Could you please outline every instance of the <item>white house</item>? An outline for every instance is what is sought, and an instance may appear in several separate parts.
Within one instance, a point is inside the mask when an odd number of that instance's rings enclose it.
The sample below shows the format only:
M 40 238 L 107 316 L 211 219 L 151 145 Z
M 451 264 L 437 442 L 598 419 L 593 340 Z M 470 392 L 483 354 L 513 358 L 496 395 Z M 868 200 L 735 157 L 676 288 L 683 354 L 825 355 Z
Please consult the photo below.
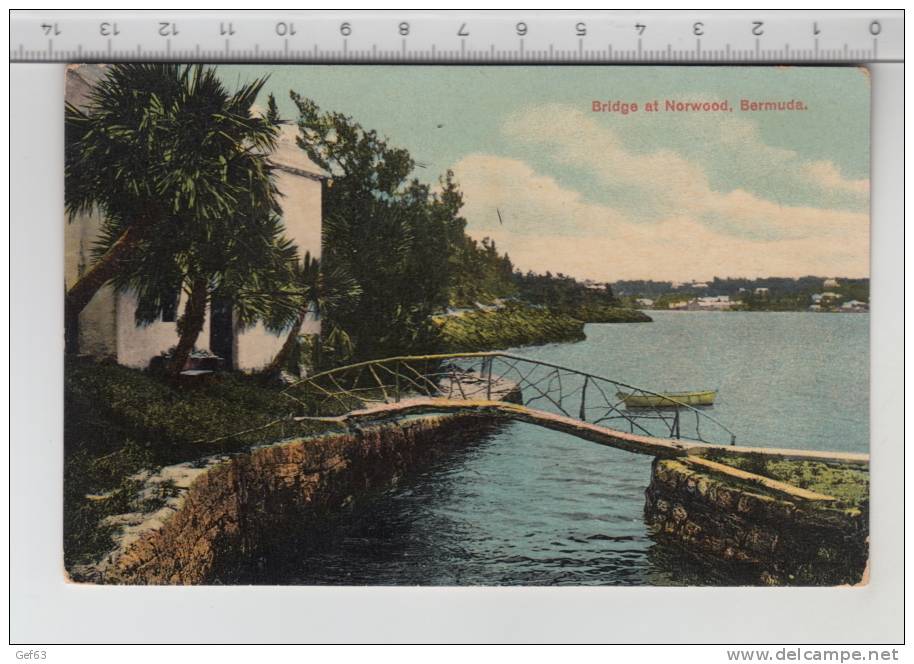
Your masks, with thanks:
M 851 311 L 867 311 L 869 307 L 868 303 L 856 300 L 852 300 L 845 302 L 842 306 L 842 310 Z
M 827 278 L 823 280 L 823 288 L 835 288 L 839 286 L 837 279 L 833 278 Z
M 152 358 L 176 345 L 178 338 L 176 319 L 182 309 L 184 296 L 180 297 L 175 311 L 164 314 L 161 319 L 147 326 L 138 326 L 135 321 L 136 297 L 130 293 L 116 293 L 109 284 L 100 290 L 81 313 L 79 323 L 79 353 L 101 358 L 109 358 L 129 367 L 146 368 Z M 307 251 L 317 258 L 321 254 L 322 191 L 326 177 L 294 143 L 294 127 L 284 127 L 277 150 L 270 156 L 278 174 L 276 179 L 287 237 L 294 241 L 302 255 Z M 268 332 L 261 324 L 245 330 L 240 330 L 230 302 L 215 302 L 208 309 L 205 324 L 197 343 L 197 349 L 209 351 L 223 358 L 228 367 L 250 371 L 264 368 L 281 347 L 285 337 Z M 100 214 L 83 214 L 65 225 L 65 284 L 68 289 L 91 265 L 91 253 L 101 225 Z M 68 66 L 66 77 L 66 100 L 77 106 L 84 105 L 92 84 L 104 75 L 103 65 Z M 301 334 L 319 334 L 320 320 L 310 319 L 303 324 Z
M 720 310 L 729 310 L 732 305 L 729 295 L 722 295 L 720 296 L 710 296 L 697 298 L 697 305 L 699 309 Z

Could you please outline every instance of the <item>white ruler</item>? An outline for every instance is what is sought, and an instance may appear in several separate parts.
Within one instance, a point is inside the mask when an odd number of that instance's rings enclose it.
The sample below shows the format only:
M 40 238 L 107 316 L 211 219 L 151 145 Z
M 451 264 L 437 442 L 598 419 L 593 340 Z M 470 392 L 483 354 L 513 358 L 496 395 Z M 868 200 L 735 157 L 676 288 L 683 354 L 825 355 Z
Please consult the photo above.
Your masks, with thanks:
M 550 11 L 300 11 L 68 11 L 11 11 L 10 28 L 10 58 L 12 62 L 163 61 L 341 63 L 848 63 L 903 61 L 903 11 L 862 11 Z

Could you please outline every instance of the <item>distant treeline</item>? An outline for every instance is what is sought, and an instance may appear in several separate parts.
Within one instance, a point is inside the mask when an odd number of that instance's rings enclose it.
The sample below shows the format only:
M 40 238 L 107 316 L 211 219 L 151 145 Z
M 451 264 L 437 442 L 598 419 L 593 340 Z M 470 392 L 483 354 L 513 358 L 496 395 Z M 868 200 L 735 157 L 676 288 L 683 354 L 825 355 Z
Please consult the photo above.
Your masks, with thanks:
M 666 295 L 673 298 L 716 296 L 728 295 L 732 298 L 744 297 L 744 293 L 754 294 L 757 289 L 768 289 L 770 297 L 807 297 L 812 294 L 827 291 L 836 292 L 848 299 L 856 299 L 865 302 L 869 302 L 869 279 L 836 277 L 837 286 L 824 286 L 825 277 L 811 275 L 797 278 L 779 277 L 769 277 L 753 279 L 743 278 L 715 278 L 697 285 L 688 283 L 680 284 L 675 288 L 673 282 L 667 281 L 639 280 L 622 280 L 613 282 L 612 287 L 617 296 L 632 298 L 642 297 L 656 299 Z

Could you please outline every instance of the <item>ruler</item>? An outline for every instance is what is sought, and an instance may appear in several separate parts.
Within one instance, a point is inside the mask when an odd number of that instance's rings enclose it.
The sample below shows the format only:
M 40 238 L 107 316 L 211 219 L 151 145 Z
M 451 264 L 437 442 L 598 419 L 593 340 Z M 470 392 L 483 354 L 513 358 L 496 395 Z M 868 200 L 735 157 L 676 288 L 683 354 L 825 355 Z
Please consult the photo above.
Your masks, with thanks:
M 10 24 L 10 58 L 11 62 L 165 61 L 332 63 L 550 63 L 554 64 L 637 63 L 854 63 L 903 61 L 903 11 L 858 11 L 514 11 L 293 11 L 36 11 L 11 11 Z

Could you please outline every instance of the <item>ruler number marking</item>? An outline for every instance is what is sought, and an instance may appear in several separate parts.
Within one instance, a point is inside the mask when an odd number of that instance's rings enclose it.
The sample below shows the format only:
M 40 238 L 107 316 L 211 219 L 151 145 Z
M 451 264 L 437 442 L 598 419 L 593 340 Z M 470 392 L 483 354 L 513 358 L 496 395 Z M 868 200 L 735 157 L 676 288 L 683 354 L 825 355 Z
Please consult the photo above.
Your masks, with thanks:
M 110 22 L 106 21 L 99 24 L 99 32 L 101 36 L 109 37 L 114 36 L 118 36 L 120 32 L 117 22 Z
M 467 27 L 467 23 L 462 23 L 460 27 L 457 32 L 457 36 L 465 37 L 470 35 L 470 33 Z
M 41 28 L 45 36 L 57 35 L 61 35 L 61 31 L 58 25 L 55 21 L 54 23 L 42 23 Z
M 401 21 L 398 26 L 398 33 L 402 36 L 408 36 L 410 32 L 410 24 L 406 21 Z
M 276 34 L 279 36 L 293 36 L 297 34 L 297 30 L 293 22 L 280 21 L 276 23 L 275 28 Z
M 587 35 L 587 27 L 585 22 L 578 22 L 575 26 L 575 34 L 579 37 L 583 37 Z
M 179 33 L 177 28 L 176 23 L 170 22 L 158 22 L 158 34 L 164 37 L 177 36 Z
M 869 25 L 869 31 L 871 35 L 876 36 L 880 34 L 882 29 L 881 23 L 877 20 L 873 20 Z
M 235 36 L 235 30 L 232 22 L 224 23 L 220 21 L 220 25 L 219 32 L 220 36 Z
M 704 36 L 704 23 L 699 21 L 694 23 L 692 27 L 693 29 L 693 34 L 696 36 Z
M 764 33 L 764 21 L 753 21 L 751 26 L 753 26 L 751 31 L 754 36 L 762 36 Z
M 647 26 L 644 24 L 640 23 L 636 23 L 634 27 L 637 31 L 639 35 L 639 36 L 643 35 L 645 31 Z

